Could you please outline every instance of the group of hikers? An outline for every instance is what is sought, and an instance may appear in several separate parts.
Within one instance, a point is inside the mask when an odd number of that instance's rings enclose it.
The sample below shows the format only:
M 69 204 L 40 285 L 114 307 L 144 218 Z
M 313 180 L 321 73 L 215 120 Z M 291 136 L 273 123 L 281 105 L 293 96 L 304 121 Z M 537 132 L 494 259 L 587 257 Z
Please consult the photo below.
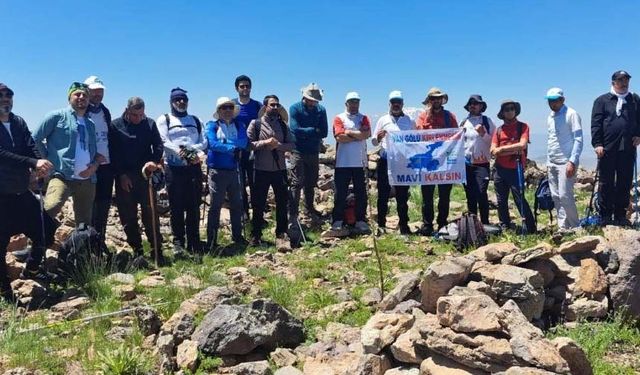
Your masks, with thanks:
M 145 115 L 145 103 L 141 97 L 130 97 L 121 116 L 116 119 L 102 102 L 106 86 L 96 75 L 72 84 L 67 91 L 69 106 L 49 113 L 31 133 L 23 119 L 12 112 L 14 91 L 0 82 L 0 213 L 0 291 L 4 297 L 11 295 L 4 258 L 11 236 L 22 232 L 33 242 L 21 278 L 43 278 L 41 264 L 45 249 L 52 244 L 58 223 L 56 219 L 69 197 L 73 199 L 75 223 L 91 224 L 104 239 L 115 185 L 115 203 L 128 241 L 136 258 L 145 259 L 137 211 L 139 205 L 145 233 L 160 264 L 164 263 L 155 202 L 157 188 L 166 177 L 175 258 L 214 250 L 219 247 L 220 212 L 225 200 L 230 204 L 231 242 L 241 246 L 261 245 L 269 186 L 275 197 L 275 240 L 297 247 L 304 238 L 298 206 L 303 192 L 303 215 L 321 221 L 323 216 L 314 205 L 322 141 L 328 134 L 328 118 L 321 103 L 324 93 L 315 82 L 302 89 L 302 98 L 286 111 L 276 95 L 266 95 L 261 103 L 251 98 L 252 80 L 243 74 L 235 79 L 236 98 L 219 97 L 211 120 L 205 123 L 188 112 L 189 97 L 186 90 L 176 87 L 169 94 L 169 111 L 154 120 Z M 367 140 L 380 147 L 377 169 L 377 227 L 385 231 L 391 187 L 388 175 L 387 134 L 394 131 L 451 128 L 464 128 L 467 209 L 489 225 L 488 187 L 491 173 L 490 160 L 495 159 L 494 179 L 500 227 L 512 228 L 507 197 L 511 194 L 528 233 L 536 233 L 536 221 L 523 192 L 522 174 L 526 161 L 530 127 L 519 119 L 521 104 L 513 100 L 502 101 L 497 117 L 503 122 L 498 127 L 486 113 L 487 105 L 480 95 L 471 95 L 463 108 L 469 113 L 461 122 L 445 107 L 449 95 L 437 88 L 430 89 L 424 100 L 425 109 L 414 121 L 403 112 L 404 98 L 401 90 L 389 93 L 388 113 L 379 118 L 373 129 L 369 117 L 360 112 L 360 95 L 353 91 L 345 94 L 345 110 L 333 119 L 333 133 L 336 143 L 334 183 L 335 189 L 331 232 L 371 233 L 367 218 Z M 640 96 L 629 91 L 630 74 L 619 70 L 612 75 L 610 91 L 594 100 L 591 125 L 592 143 L 598 158 L 600 211 L 603 225 L 630 225 L 626 215 L 640 135 Z M 580 225 L 573 190 L 583 144 L 583 131 L 580 116 L 566 104 L 562 89 L 552 87 L 545 96 L 551 111 L 548 117 L 548 179 L 560 229 L 570 229 Z M 422 225 L 416 234 L 429 236 L 448 223 L 452 184 L 422 185 Z M 411 234 L 408 211 L 409 186 L 394 186 L 400 234 Z M 206 165 L 210 201 L 206 243 L 201 241 L 199 229 L 203 179 L 203 161 Z M 248 218 L 252 225 L 248 242 L 242 232 Z M 33 188 L 33 177 L 47 180 L 46 193 L 41 182 Z M 434 192 L 438 189 L 437 214 L 435 218 Z M 348 197 L 354 206 L 347 215 Z

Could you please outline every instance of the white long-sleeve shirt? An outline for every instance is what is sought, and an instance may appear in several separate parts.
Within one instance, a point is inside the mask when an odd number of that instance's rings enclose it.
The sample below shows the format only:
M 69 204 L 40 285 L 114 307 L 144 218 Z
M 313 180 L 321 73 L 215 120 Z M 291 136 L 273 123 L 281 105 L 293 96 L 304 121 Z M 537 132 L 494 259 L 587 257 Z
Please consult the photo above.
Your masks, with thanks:
M 476 126 L 481 125 L 484 127 L 482 120 L 483 116 L 471 116 L 462 122 L 461 127 L 465 129 L 464 138 L 465 157 L 468 162 L 472 164 L 485 164 L 490 162 L 491 158 L 490 148 L 491 146 L 492 137 L 496 130 L 496 127 L 490 117 L 487 117 L 487 121 L 489 126 L 489 130 L 484 132 L 486 133 L 482 136 L 476 131 Z
M 547 160 L 548 164 L 565 164 L 570 161 L 577 167 L 583 146 L 583 133 L 581 119 L 578 113 L 572 108 L 563 105 L 561 109 L 557 112 L 551 112 L 547 119 L 548 131 L 548 139 Z
M 164 145 L 164 153 L 166 163 L 171 166 L 186 166 L 187 164 L 185 160 L 179 156 L 180 150 L 180 146 L 188 147 L 203 152 L 206 148 L 206 138 L 202 136 L 203 128 L 199 134 L 196 121 L 192 115 L 188 115 L 181 117 L 177 117 L 171 114 L 168 114 L 170 124 L 167 124 L 166 115 L 161 115 L 156 121 L 158 130 Z
M 373 133 L 373 137 L 372 142 L 375 147 L 380 144 L 382 148 L 386 151 L 387 147 L 387 136 L 383 137 L 379 143 L 377 140 L 377 135 L 383 130 L 387 132 L 393 131 L 416 130 L 415 122 L 408 116 L 404 115 L 396 118 L 390 114 L 386 114 L 378 119 L 375 129 Z

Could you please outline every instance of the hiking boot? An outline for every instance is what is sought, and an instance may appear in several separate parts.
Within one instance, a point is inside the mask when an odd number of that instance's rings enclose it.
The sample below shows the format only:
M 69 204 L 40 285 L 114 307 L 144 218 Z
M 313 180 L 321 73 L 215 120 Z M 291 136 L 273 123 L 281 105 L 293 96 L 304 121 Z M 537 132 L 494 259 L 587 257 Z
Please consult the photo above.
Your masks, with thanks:
M 173 256 L 175 260 L 185 260 L 189 258 L 188 252 L 187 251 L 184 247 L 184 246 L 178 243 L 175 243 L 173 249 Z
M 613 223 L 613 225 L 619 226 L 622 227 L 631 227 L 632 225 L 631 221 L 625 217 L 621 217 L 623 218 L 616 218 Z
M 345 237 L 349 235 L 349 230 L 343 226 L 343 221 L 338 220 L 333 223 L 330 229 L 323 232 L 322 232 L 321 236 L 324 238 L 334 238 Z
M 150 264 L 149 263 L 144 256 L 140 253 L 136 253 L 130 265 L 132 269 L 137 270 L 145 270 L 150 268 Z
M 433 234 L 433 226 L 434 225 L 430 224 L 423 223 L 419 229 L 417 230 L 417 234 L 421 235 L 422 236 L 432 236 Z
M 261 245 L 261 238 L 256 236 L 252 236 L 248 243 L 248 246 L 253 247 L 260 247 Z
M 277 235 L 275 241 L 275 246 L 277 251 L 283 253 L 287 253 L 292 251 L 292 245 L 291 241 L 286 234 L 282 233 L 282 234 Z
M 401 235 L 409 235 L 413 234 L 411 230 L 407 224 L 403 224 L 399 226 L 399 230 Z
M 36 269 L 30 269 L 27 267 L 25 267 L 19 276 L 20 279 L 27 280 L 25 279 L 33 280 L 43 285 L 48 285 L 56 279 L 56 275 L 50 273 L 40 267 Z
M 357 221 L 355 224 L 354 228 L 357 233 L 360 234 L 369 234 L 371 233 L 371 229 L 369 225 L 364 221 Z

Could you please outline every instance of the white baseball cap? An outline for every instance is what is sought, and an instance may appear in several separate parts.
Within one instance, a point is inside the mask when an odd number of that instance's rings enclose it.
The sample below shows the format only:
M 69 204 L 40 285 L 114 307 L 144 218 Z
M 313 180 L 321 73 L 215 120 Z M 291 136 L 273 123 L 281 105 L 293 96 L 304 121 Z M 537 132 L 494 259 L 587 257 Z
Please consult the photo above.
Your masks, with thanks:
M 546 95 L 545 98 L 549 100 L 555 100 L 560 98 L 564 98 L 564 94 L 562 89 L 555 87 L 548 90 Z
M 105 87 L 102 81 L 96 76 L 89 76 L 84 82 L 87 86 L 88 84 L 89 89 L 105 89 Z
M 345 101 L 345 102 L 351 100 L 359 100 L 361 99 L 358 93 L 354 91 L 355 92 L 350 92 L 346 94 Z
M 403 100 L 403 96 L 401 91 L 397 90 L 393 90 L 395 91 L 391 91 L 389 95 L 389 99 L 390 101 L 396 99 Z

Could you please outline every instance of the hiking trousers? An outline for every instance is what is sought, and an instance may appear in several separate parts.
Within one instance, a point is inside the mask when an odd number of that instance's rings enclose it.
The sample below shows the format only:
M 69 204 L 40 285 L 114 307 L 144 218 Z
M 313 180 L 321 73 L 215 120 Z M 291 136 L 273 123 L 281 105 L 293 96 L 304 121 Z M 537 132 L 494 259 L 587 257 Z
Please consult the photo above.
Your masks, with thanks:
M 353 181 L 355 201 L 355 215 L 356 221 L 366 221 L 367 199 L 365 173 L 364 168 L 343 167 L 345 168 L 336 168 L 334 177 L 335 189 L 334 207 L 332 217 L 333 222 L 344 220 L 344 216 L 348 191 L 349 183 Z
M 314 196 L 319 174 L 319 154 L 302 154 L 295 151 L 291 153 L 291 168 L 290 172 L 291 180 L 291 190 L 289 202 L 289 216 L 293 223 L 298 216 L 299 212 L 299 204 L 302 190 L 304 190 L 304 203 L 306 210 L 313 210 L 314 206 Z
M 489 210 L 488 189 L 490 177 L 490 163 L 484 164 L 466 164 L 466 171 L 467 181 L 464 185 L 467 202 L 467 210 L 471 213 L 477 215 L 480 210 L 480 219 L 483 224 L 489 224 Z
M 202 173 L 200 164 L 196 165 L 182 166 L 169 166 L 171 178 L 167 185 L 171 218 L 171 227 L 173 239 L 173 243 L 178 245 L 191 251 L 201 251 L 199 228 L 200 216 L 200 208 L 202 188 Z
M 626 218 L 626 212 L 630 202 L 630 191 L 633 180 L 633 168 L 636 157 L 635 150 L 629 152 L 619 151 L 607 151 L 601 159 L 599 163 L 600 169 L 599 189 L 600 193 L 602 211 L 601 213 L 603 220 L 611 219 L 612 214 L 616 220 Z
M 127 238 L 127 242 L 135 252 L 140 253 L 142 250 L 142 240 L 140 228 L 138 221 L 138 205 L 140 205 L 143 225 L 148 242 L 153 245 L 153 214 L 150 203 L 148 181 L 142 177 L 141 173 L 128 173 L 132 183 L 132 188 L 128 192 L 123 189 L 119 180 L 116 184 L 116 203 L 121 222 Z M 159 219 L 156 211 L 155 220 L 156 226 L 155 228 L 157 241 L 156 245 L 160 254 L 161 252 L 162 237 L 160 233 Z M 158 202 L 155 190 L 152 190 L 153 198 L 154 202 Z
M 217 244 L 217 234 L 219 226 L 220 217 L 220 213 L 226 194 L 228 194 L 230 206 L 230 214 L 232 234 L 232 240 L 237 243 L 242 237 L 242 213 L 243 207 L 241 191 L 240 177 L 237 170 L 211 169 L 209 172 L 209 184 L 211 200 L 211 205 L 208 213 L 207 234 L 207 241 L 208 245 Z
M 498 204 L 498 212 L 500 224 L 504 226 L 510 226 L 511 222 L 508 204 L 509 193 L 513 194 L 513 199 L 520 214 L 525 220 L 525 226 L 528 233 L 531 234 L 536 233 L 536 224 L 530 207 L 518 183 L 518 176 L 517 169 L 507 169 L 496 165 L 495 187 Z
M 95 190 L 95 198 L 93 206 L 92 221 L 92 225 L 104 241 L 110 207 L 112 202 L 113 191 L 113 187 L 115 179 L 115 173 L 111 164 L 103 164 L 105 165 L 100 165 L 96 173 L 97 180 Z
M 51 217 L 55 218 L 62 209 L 66 201 L 71 197 L 73 201 L 73 208 L 76 228 L 80 223 L 89 224 L 92 222 L 92 216 L 93 206 L 95 198 L 96 186 L 90 179 L 82 180 L 70 179 L 72 180 L 66 180 L 60 177 L 53 177 L 48 183 L 46 195 L 44 201 L 44 208 Z
M 254 194 L 252 201 L 253 212 L 252 223 L 252 237 L 262 238 L 263 215 L 265 210 L 269 187 L 272 188 L 275 196 L 276 212 L 276 226 L 275 231 L 276 237 L 287 232 L 287 205 L 288 195 L 287 190 L 288 186 L 287 181 L 287 174 L 286 170 L 274 171 L 268 171 L 254 170 L 255 179 Z
M 377 222 L 380 227 L 386 227 L 386 219 L 388 212 L 388 201 L 390 196 L 391 188 L 388 177 L 388 164 L 387 159 L 381 159 L 378 161 L 378 165 L 376 170 L 377 176 L 377 187 L 378 191 L 377 208 Z M 408 213 L 409 186 L 394 186 L 396 203 L 397 203 L 397 210 L 399 218 L 399 226 L 403 227 L 408 225 L 409 218 Z
M 575 174 L 570 179 L 566 175 L 566 164 L 557 164 L 549 163 L 547 172 L 550 191 L 557 213 L 558 228 L 567 229 L 578 227 L 579 223 L 578 213 L 574 195 Z
M 438 189 L 438 212 L 437 221 L 438 229 L 447 225 L 448 217 L 450 207 L 450 196 L 453 184 L 440 184 L 442 185 L 421 185 L 422 205 L 422 217 L 423 223 L 431 227 L 434 219 L 434 194 L 436 186 Z

